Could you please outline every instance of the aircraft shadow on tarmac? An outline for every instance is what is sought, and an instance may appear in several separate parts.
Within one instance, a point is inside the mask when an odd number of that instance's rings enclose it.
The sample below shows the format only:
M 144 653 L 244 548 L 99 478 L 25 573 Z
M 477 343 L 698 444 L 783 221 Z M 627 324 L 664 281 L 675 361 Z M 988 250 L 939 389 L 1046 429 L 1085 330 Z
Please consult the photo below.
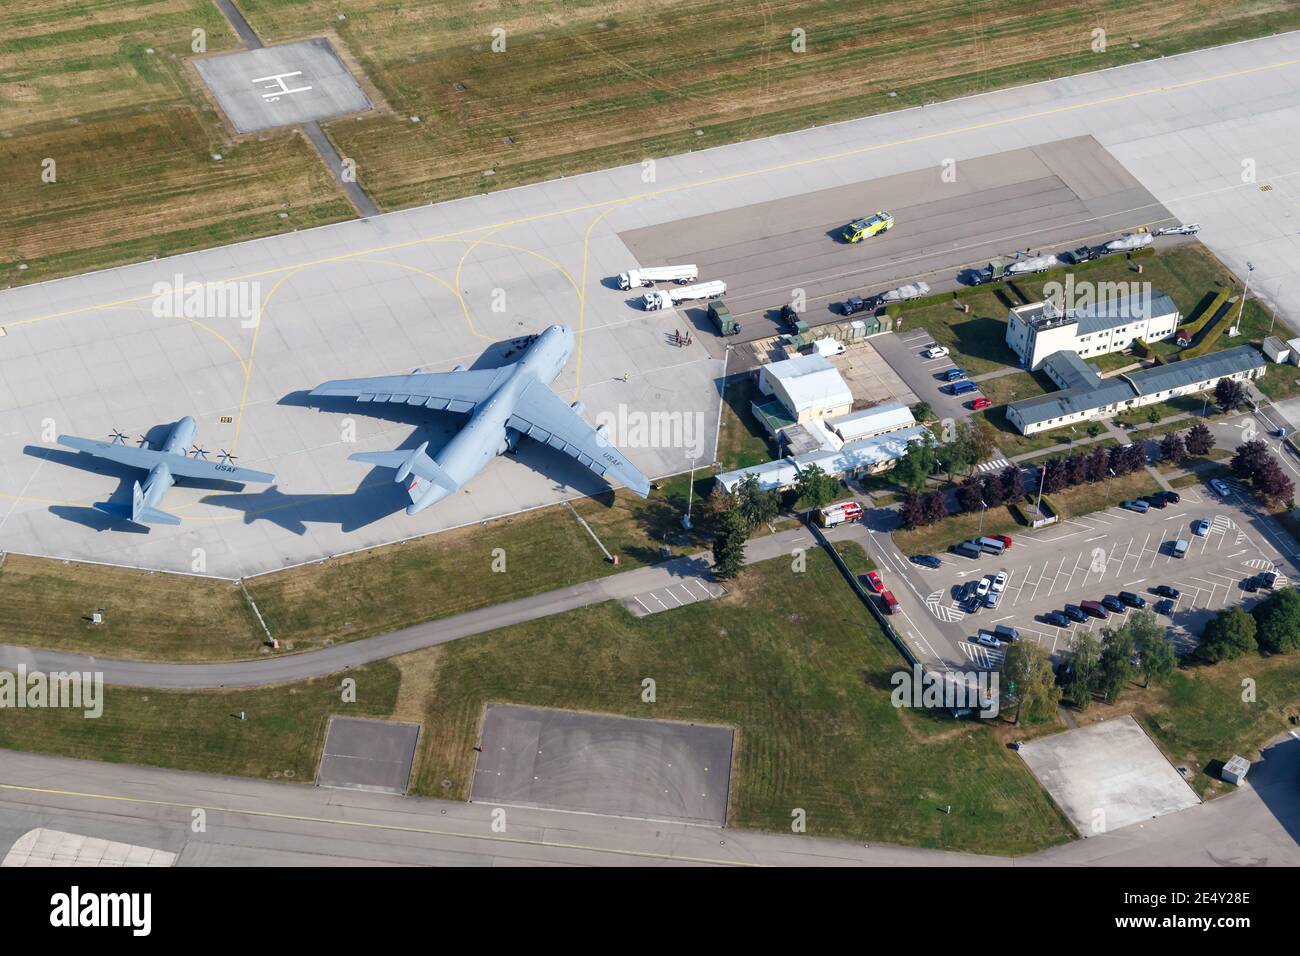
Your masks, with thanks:
M 345 532 L 357 530 L 405 509 L 409 501 L 391 469 L 375 467 L 365 474 L 352 492 L 286 495 L 276 485 L 257 492 L 206 496 L 202 500 L 205 504 L 244 512 L 245 524 L 264 519 L 298 536 L 305 534 L 308 524 L 334 524 Z M 358 415 L 417 426 L 397 448 L 411 451 L 427 440 L 429 455 L 435 455 L 468 419 L 461 414 L 395 403 L 359 403 L 353 398 L 315 397 L 301 390 L 281 398 L 280 405 L 316 408 L 325 414 Z M 581 495 L 596 496 L 609 491 L 610 486 L 567 455 L 530 441 L 523 441 L 513 457 L 554 481 L 557 489 L 567 487 Z M 506 342 L 494 357 L 484 356 L 475 367 L 492 367 L 511 360 L 511 343 Z M 346 452 L 340 449 L 340 458 L 346 459 Z
M 130 510 L 134 481 L 143 480 L 145 473 L 142 469 L 116 463 L 81 452 L 49 447 L 28 445 L 22 450 L 25 454 L 59 466 L 72 467 L 118 479 L 119 485 L 104 502 L 96 502 Z M 94 508 L 70 505 L 52 505 L 47 510 L 58 517 L 97 531 L 111 530 L 131 533 L 148 534 L 150 527 Z M 179 478 L 176 483 L 181 487 L 223 491 L 238 490 L 244 487 L 243 483 L 218 480 Z M 149 431 L 145 437 L 150 440 L 150 447 L 156 447 L 170 431 L 172 425 L 163 425 Z

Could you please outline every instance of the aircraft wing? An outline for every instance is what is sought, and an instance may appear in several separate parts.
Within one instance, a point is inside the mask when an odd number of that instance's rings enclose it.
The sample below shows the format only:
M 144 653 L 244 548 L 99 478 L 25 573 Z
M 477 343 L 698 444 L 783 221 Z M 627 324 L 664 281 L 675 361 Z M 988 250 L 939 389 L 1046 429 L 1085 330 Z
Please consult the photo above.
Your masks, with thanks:
M 539 381 L 534 381 L 520 395 L 513 413 L 507 421 L 508 426 L 533 439 L 569 454 L 598 475 L 605 477 L 611 476 L 644 498 L 648 495 L 649 481 L 638 469 L 561 398 Z
M 311 391 L 310 395 L 320 397 L 351 397 L 363 402 L 379 402 L 405 404 L 455 412 L 468 412 L 492 393 L 499 380 L 507 371 L 508 366 L 494 369 L 469 370 L 327 381 Z
M 57 440 L 60 445 L 78 450 L 99 458 L 147 471 L 159 464 L 165 464 L 174 477 L 267 483 L 274 481 L 274 474 L 233 466 L 217 461 L 211 461 L 140 447 L 63 435 L 58 435 Z

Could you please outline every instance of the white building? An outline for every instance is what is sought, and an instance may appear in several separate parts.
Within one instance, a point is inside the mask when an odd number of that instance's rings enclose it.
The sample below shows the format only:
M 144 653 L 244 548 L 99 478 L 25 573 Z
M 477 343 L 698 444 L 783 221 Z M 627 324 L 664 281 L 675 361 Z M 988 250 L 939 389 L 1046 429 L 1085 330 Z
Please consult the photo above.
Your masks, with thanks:
M 830 447 L 718 475 L 715 482 L 728 492 L 732 492 L 745 475 L 754 474 L 763 490 L 783 490 L 796 484 L 801 471 L 814 463 L 828 474 L 838 477 L 849 477 L 886 471 L 905 455 L 910 443 L 933 438 L 925 426 L 914 426 L 869 438 L 845 442 L 838 447 Z
M 814 419 L 824 419 L 846 414 L 852 410 L 853 398 L 849 388 L 836 368 L 820 354 L 796 357 L 761 366 L 758 387 L 762 394 L 777 397 L 789 412 L 794 421 L 802 423 Z
M 1213 388 L 1221 378 L 1248 380 L 1263 376 L 1267 362 L 1258 348 L 1246 345 L 1104 379 L 1075 353 L 1065 352 L 1048 356 L 1042 368 L 1063 390 L 1007 405 L 1007 420 L 1026 435 L 1089 420 L 1107 417 L 1124 411 Z
M 1105 295 L 1099 290 L 1097 304 L 1070 311 L 1062 311 L 1050 302 L 1032 303 L 1010 309 L 1005 340 L 1027 368 L 1036 369 L 1051 355 L 1063 351 L 1094 357 L 1127 349 L 1138 339 L 1150 342 L 1170 337 L 1177 329 L 1181 315 L 1169 295 L 1146 288 L 1145 293 L 1121 296 Z M 1128 283 L 1110 283 L 1126 288 Z

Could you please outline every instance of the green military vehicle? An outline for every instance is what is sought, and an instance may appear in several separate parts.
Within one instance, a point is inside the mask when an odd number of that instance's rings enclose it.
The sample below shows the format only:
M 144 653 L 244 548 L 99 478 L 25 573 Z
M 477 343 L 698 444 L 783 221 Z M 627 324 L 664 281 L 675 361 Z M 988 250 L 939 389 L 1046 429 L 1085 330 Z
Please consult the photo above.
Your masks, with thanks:
M 709 303 L 708 308 L 708 316 L 722 336 L 729 336 L 739 334 L 741 330 L 740 323 L 735 320 L 726 304 L 718 299 Z

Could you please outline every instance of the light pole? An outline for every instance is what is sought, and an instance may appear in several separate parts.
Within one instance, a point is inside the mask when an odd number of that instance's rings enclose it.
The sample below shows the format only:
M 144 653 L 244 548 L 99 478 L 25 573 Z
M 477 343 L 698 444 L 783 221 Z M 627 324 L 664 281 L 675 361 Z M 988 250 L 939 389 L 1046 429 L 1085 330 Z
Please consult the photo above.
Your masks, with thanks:
M 980 502 L 981 506 L 981 515 L 978 534 L 982 537 L 982 527 L 985 513 L 987 509 L 987 505 L 982 498 Z
M 1252 262 L 1247 261 L 1248 272 L 1241 302 L 1239 308 L 1239 312 L 1237 321 L 1227 334 L 1231 337 L 1234 337 L 1240 333 L 1240 324 L 1244 311 L 1245 302 L 1248 296 L 1251 278 L 1255 267 Z
M 689 483 L 688 488 L 688 505 L 681 522 L 683 529 L 690 530 L 692 526 L 690 514 L 693 502 L 693 495 L 694 473 L 698 459 L 692 459 Z
M 1113 469 L 1108 468 L 1108 475 L 1105 494 L 1105 501 L 1108 508 L 1109 506 L 1109 492 L 1111 481 L 1115 476 Z
M 1037 518 L 1042 518 L 1041 507 L 1041 503 L 1045 481 L 1046 464 L 1040 468 L 1040 487 L 1035 509 Z

